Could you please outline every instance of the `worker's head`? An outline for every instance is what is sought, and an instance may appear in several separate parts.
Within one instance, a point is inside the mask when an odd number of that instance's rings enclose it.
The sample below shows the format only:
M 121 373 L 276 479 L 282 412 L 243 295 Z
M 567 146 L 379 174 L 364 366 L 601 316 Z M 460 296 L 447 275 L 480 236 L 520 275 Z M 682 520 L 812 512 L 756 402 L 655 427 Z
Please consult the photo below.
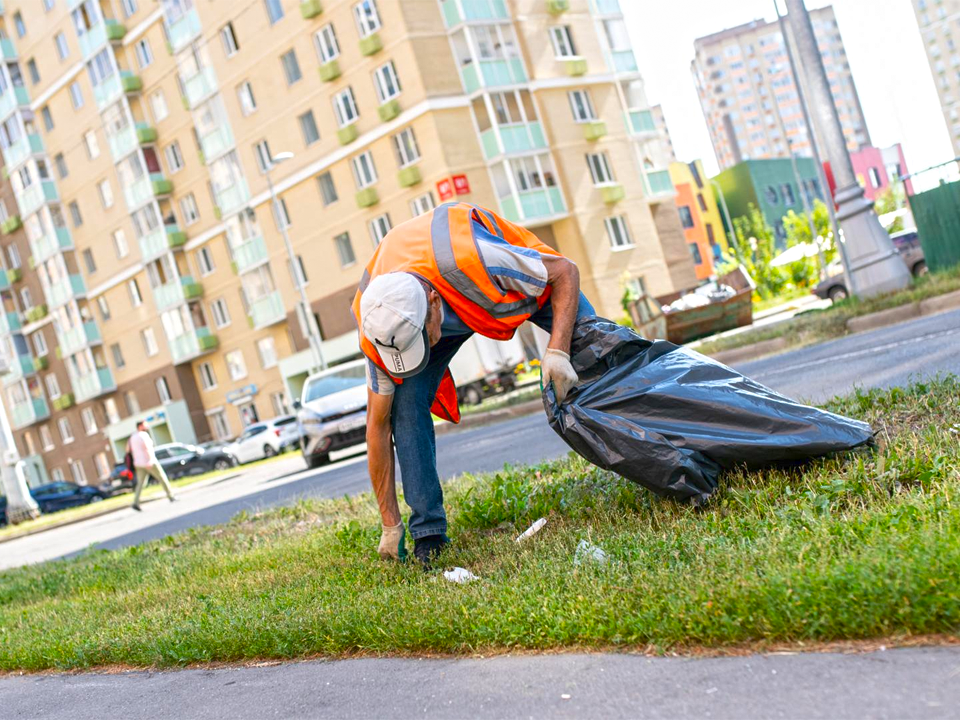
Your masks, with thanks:
M 361 327 L 363 334 L 377 349 L 389 373 L 398 378 L 410 377 L 422 371 L 429 361 L 429 349 L 440 340 L 443 311 L 440 295 L 425 281 L 412 273 L 394 272 L 375 277 L 363 292 L 360 305 Z
M 145 431 L 147 427 L 147 424 L 145 420 L 142 420 L 137 423 L 136 427 L 138 431 Z

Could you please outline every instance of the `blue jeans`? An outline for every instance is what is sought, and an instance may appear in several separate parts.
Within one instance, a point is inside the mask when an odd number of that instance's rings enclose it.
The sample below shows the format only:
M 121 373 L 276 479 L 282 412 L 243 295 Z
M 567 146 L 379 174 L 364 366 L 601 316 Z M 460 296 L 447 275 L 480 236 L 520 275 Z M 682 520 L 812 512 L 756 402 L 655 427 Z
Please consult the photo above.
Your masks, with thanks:
M 436 466 L 436 445 L 433 421 L 430 411 L 436 391 L 451 360 L 470 334 L 443 337 L 431 350 L 428 365 L 421 373 L 406 380 L 395 389 L 391 416 L 394 442 L 405 500 L 411 510 L 408 526 L 411 536 L 415 539 L 433 535 L 445 535 L 447 527 L 442 490 Z M 552 330 L 553 310 L 549 301 L 529 319 L 548 333 Z M 594 308 L 581 293 L 576 319 L 595 315 Z

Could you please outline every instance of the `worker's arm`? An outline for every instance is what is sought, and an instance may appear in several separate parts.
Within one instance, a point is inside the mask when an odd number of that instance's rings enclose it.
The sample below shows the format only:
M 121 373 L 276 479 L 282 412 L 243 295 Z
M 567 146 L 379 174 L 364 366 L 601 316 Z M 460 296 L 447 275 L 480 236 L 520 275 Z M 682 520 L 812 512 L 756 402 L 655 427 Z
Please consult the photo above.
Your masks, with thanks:
M 391 414 L 393 395 L 380 395 L 368 388 L 366 439 L 367 445 L 369 474 L 385 527 L 395 527 L 401 523 L 401 519 L 395 487 L 395 469 L 392 433 Z
M 547 273 L 547 283 L 552 289 L 550 301 L 553 309 L 553 323 L 548 348 L 558 350 L 564 353 L 569 353 L 573 328 L 576 320 L 580 294 L 580 285 L 579 272 L 575 263 L 563 257 L 544 254 L 543 260 Z

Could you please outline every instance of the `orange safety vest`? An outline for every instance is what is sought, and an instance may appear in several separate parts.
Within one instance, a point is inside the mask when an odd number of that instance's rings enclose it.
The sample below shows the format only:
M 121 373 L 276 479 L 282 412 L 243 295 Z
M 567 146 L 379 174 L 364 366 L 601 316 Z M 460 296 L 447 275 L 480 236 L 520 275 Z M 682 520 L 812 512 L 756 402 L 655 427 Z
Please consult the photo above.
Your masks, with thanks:
M 512 338 L 517 328 L 546 303 L 551 291 L 549 284 L 539 298 L 532 298 L 512 289 L 503 293 L 488 272 L 475 237 L 476 230 L 481 226 L 511 245 L 534 249 L 543 254 L 559 256 L 557 252 L 542 242 L 530 231 L 502 218 L 485 208 L 467 203 L 446 203 L 391 230 L 379 245 L 365 271 L 352 306 L 357 324 L 360 329 L 360 298 L 372 278 L 391 272 L 408 272 L 418 275 L 432 285 L 454 312 L 471 330 L 489 338 L 504 340 Z M 451 372 L 447 369 L 437 391 L 431 411 L 439 417 L 458 424 L 460 417 L 456 389 Z M 359 331 L 360 345 L 365 356 L 390 375 L 374 345 Z M 390 376 L 398 385 L 403 380 Z

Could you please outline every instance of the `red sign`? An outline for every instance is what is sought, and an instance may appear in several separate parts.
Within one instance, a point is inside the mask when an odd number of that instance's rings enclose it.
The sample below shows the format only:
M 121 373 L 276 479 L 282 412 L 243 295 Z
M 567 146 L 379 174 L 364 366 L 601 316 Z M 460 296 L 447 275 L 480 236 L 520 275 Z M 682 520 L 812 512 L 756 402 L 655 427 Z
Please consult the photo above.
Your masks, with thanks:
M 471 191 L 469 183 L 466 175 L 453 175 L 453 184 L 456 195 L 460 195 L 469 194 Z
M 437 190 L 441 202 L 445 202 L 453 197 L 454 193 L 452 184 L 450 179 L 443 179 L 437 183 Z

